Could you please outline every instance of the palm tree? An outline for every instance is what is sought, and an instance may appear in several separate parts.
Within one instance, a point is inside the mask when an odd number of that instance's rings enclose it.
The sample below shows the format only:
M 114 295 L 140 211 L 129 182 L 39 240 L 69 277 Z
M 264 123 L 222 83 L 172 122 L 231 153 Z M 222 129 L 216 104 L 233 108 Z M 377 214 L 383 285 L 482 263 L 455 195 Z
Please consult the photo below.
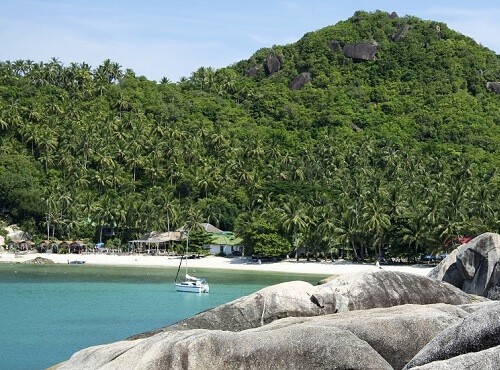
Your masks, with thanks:
M 374 236 L 374 240 L 378 247 L 378 256 L 382 257 L 383 245 L 384 247 L 385 233 L 390 225 L 390 220 L 389 216 L 386 212 L 386 206 L 381 202 L 373 199 L 364 206 L 364 219 L 366 219 L 365 226 L 368 232 Z
M 287 232 L 291 234 L 292 244 L 295 250 L 296 254 L 295 258 L 298 258 L 298 247 L 297 242 L 299 233 L 307 228 L 311 220 L 307 215 L 304 209 L 297 200 L 293 201 L 293 200 L 288 203 L 285 203 L 281 209 L 280 209 L 282 225 Z
M 353 256 L 353 260 L 356 261 L 358 260 L 358 255 L 356 246 L 356 242 L 359 231 L 358 226 L 357 215 L 351 207 L 341 212 L 340 217 L 336 231 L 336 239 L 339 244 L 344 244 L 349 246 L 352 248 Z

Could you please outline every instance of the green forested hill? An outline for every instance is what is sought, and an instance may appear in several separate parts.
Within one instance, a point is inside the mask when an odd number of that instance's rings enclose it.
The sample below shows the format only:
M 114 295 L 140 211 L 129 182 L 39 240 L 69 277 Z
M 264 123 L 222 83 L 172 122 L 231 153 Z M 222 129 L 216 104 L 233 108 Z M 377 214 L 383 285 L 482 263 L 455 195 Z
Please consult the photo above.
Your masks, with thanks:
M 114 229 L 115 234 L 108 242 L 117 245 L 149 231 L 173 229 L 189 221 L 209 221 L 220 228 L 239 232 L 249 249 L 262 256 L 292 254 L 297 247 L 305 247 L 312 252 L 339 253 L 348 249 L 352 257 L 372 257 L 385 251 L 391 255 L 410 255 L 450 249 L 457 236 L 499 230 L 500 98 L 486 83 L 500 81 L 500 59 L 495 53 L 441 24 L 412 17 L 393 17 L 384 12 L 359 12 L 346 21 L 306 34 L 294 44 L 261 49 L 248 59 L 222 69 L 201 68 L 177 83 L 150 81 L 108 59 L 95 69 L 82 62 L 64 66 L 56 59 L 46 62 L 18 61 L 0 63 L 0 196 L 4 211 L 40 240 L 49 235 L 60 238 L 88 238 L 98 240 L 103 227 Z M 374 52 L 374 60 L 363 60 L 346 55 L 354 43 Z M 304 85 L 297 83 L 296 76 L 302 76 Z

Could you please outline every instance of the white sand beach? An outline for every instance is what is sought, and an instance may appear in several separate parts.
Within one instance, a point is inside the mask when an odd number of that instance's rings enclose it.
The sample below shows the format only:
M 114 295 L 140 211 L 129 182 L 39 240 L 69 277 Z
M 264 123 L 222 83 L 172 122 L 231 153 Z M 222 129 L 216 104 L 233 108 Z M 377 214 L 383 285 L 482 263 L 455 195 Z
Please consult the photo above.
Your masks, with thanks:
M 238 270 L 265 271 L 306 274 L 329 275 L 338 275 L 354 273 L 364 271 L 375 271 L 380 268 L 371 263 L 353 263 L 349 261 L 334 261 L 308 262 L 304 260 L 298 261 L 293 259 L 276 262 L 260 262 L 247 257 L 239 257 L 229 258 L 213 256 L 189 260 L 189 268 L 232 269 Z M 42 254 L 36 253 L 17 254 L 11 253 L 0 253 L 0 263 L 22 263 L 40 257 L 51 260 L 56 263 L 66 264 L 70 261 L 83 261 L 89 265 L 103 265 L 149 267 L 178 267 L 180 260 L 179 256 L 157 256 L 137 254 L 130 255 L 88 254 L 56 254 L 46 253 Z M 433 266 L 421 265 L 381 265 L 384 270 L 407 272 L 420 275 L 427 275 Z

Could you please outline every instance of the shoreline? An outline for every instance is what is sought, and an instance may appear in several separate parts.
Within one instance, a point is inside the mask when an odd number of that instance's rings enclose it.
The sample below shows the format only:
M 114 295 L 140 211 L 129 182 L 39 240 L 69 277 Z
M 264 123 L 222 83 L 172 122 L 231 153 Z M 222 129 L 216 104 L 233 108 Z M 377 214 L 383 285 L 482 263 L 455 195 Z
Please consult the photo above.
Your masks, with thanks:
M 310 261 L 290 259 L 277 262 L 264 262 L 260 264 L 248 257 L 230 257 L 207 256 L 202 258 L 189 259 L 189 268 L 225 269 L 253 271 L 324 275 L 340 275 L 361 272 L 376 271 L 380 268 L 371 263 L 353 263 L 349 261 Z M 110 254 L 63 254 L 41 253 L 16 253 L 2 252 L 0 256 L 0 263 L 23 263 L 39 257 L 48 259 L 57 264 L 66 264 L 70 261 L 83 261 L 89 265 L 127 266 L 144 267 L 167 267 L 178 268 L 181 256 L 158 256 L 135 254 L 114 255 Z M 421 265 L 405 265 L 381 265 L 383 270 L 406 272 L 424 276 L 432 270 L 433 266 Z

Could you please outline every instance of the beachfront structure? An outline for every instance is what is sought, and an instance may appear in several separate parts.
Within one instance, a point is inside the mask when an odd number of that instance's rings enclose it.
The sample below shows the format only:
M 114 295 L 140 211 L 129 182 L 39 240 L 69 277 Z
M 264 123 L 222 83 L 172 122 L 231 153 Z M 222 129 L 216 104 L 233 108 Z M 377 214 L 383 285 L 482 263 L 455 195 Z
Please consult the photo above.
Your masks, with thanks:
M 159 253 L 161 250 L 166 251 L 169 245 L 173 243 L 182 241 L 183 237 L 183 232 L 175 230 L 177 231 L 161 232 L 154 231 L 144 235 L 139 239 L 129 241 L 128 243 L 130 251 L 134 252 L 138 252 Z
M 129 241 L 129 250 L 133 252 L 158 253 L 168 250 L 169 244 L 182 242 L 185 239 L 186 231 L 184 226 L 173 231 L 167 232 L 153 232 L 144 235 L 139 239 Z M 209 223 L 197 223 L 198 229 L 203 230 L 212 235 L 213 239 L 210 244 L 203 246 L 213 254 L 238 255 L 243 255 L 244 249 L 241 243 L 243 239 L 235 237 L 234 233 L 221 230 Z
M 211 244 L 208 245 L 211 254 L 235 255 L 242 256 L 244 255 L 244 246 L 240 243 L 242 243 L 243 239 L 235 236 L 232 232 L 223 231 L 220 233 L 214 234 Z
M 88 244 L 81 240 L 42 240 L 37 246 L 37 250 L 40 252 L 44 252 L 61 253 L 61 251 L 65 251 L 69 253 L 79 254 L 88 251 Z
M 30 250 L 32 245 L 32 240 L 16 239 L 15 240 L 11 239 L 7 244 L 7 249 L 12 250 L 25 251 Z

